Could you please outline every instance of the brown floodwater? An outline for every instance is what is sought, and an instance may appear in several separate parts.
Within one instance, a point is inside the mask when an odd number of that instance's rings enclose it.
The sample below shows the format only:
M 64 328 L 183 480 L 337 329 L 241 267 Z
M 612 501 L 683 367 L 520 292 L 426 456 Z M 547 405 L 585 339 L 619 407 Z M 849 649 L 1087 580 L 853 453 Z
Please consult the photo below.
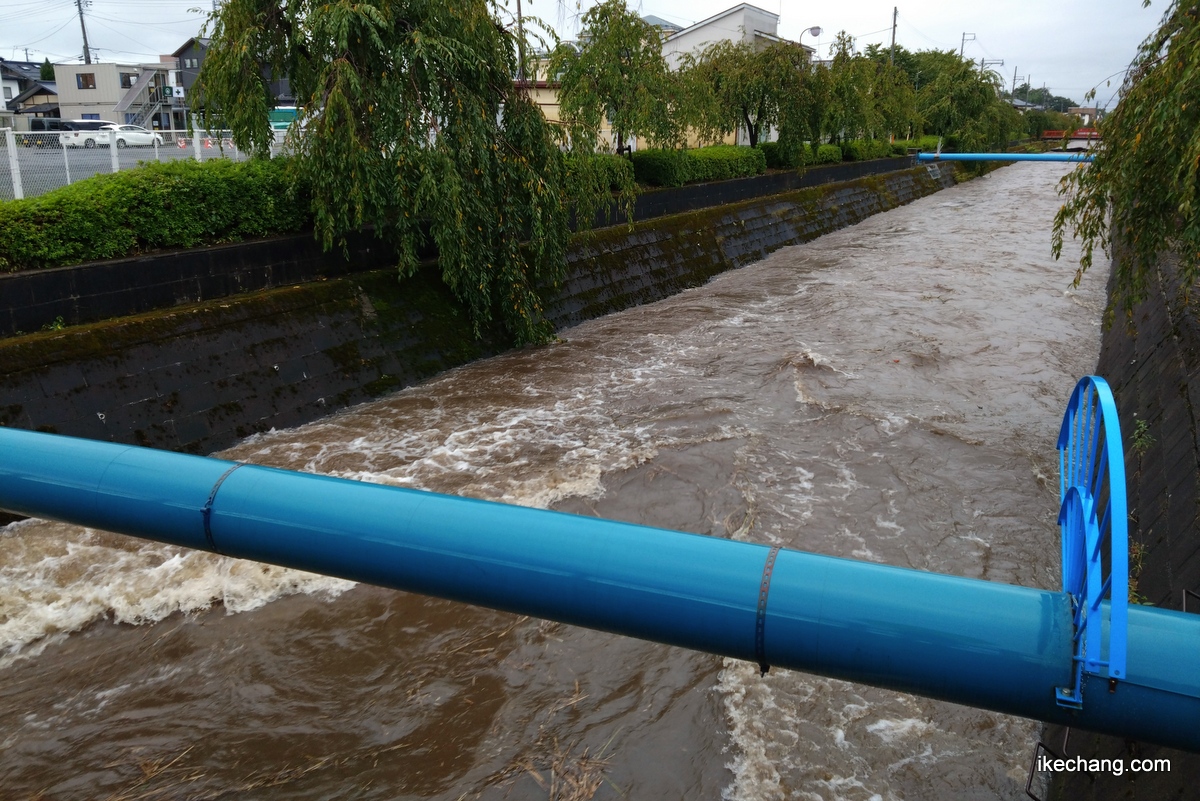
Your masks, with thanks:
M 552 623 L 40 521 L 25 521 L 0 530 L 0 796 L 6 799 L 728 799 L 734 801 L 789 799 L 1019 799 L 1037 727 L 1034 722 L 778 669 L 760 678 L 756 666 Z M 1058 587 L 1055 435 L 1073 383 L 1096 366 L 1104 290 L 1099 276 L 1071 290 L 1072 263 L 1051 260 L 1048 235 L 1063 165 L 1020 163 L 721 276 L 702 288 L 562 332 L 562 342 L 470 364 L 422 385 L 301 428 L 256 436 L 223 453 L 226 458 L 567 511 L 1027 586 Z

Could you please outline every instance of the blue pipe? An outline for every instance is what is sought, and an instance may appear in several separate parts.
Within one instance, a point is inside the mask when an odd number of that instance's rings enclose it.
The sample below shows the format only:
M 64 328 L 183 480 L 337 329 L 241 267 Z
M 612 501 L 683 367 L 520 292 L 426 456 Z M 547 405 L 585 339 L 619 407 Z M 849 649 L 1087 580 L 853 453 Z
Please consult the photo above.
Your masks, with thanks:
M 982 161 L 1027 161 L 1050 162 L 1090 162 L 1094 159 L 1092 155 L 1081 153 L 1057 152 L 1051 153 L 917 153 L 917 160 L 922 162 L 953 161 L 975 162 Z
M 1113 686 L 1085 675 L 1082 710 L 1057 705 L 1056 689 L 1072 685 L 1072 608 L 1067 594 L 897 568 L 590 518 L 128 446 L 0 427 L 0 509 L 566 622 L 770 665 L 815 673 L 1200 752 L 1200 616 L 1142 607 L 1129 608 L 1127 678 Z

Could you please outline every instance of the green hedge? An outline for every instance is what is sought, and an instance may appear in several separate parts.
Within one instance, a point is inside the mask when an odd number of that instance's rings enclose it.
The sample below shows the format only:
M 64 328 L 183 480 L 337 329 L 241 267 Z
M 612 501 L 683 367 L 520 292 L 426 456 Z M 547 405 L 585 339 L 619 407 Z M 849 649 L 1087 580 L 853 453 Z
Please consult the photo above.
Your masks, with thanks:
M 924 152 L 933 152 L 937 150 L 939 141 L 939 137 L 934 135 L 926 135 L 917 139 L 903 140 L 897 140 L 893 145 L 903 147 L 907 152 L 907 148 L 914 148 L 919 149 Z M 942 146 L 945 147 L 944 141 Z
M 812 164 L 815 159 L 811 146 L 807 143 L 802 143 L 796 147 L 787 147 L 779 142 L 765 142 L 757 146 L 763 151 L 767 167 L 774 169 L 793 169 L 808 164 Z
M 728 145 L 720 145 L 690 150 L 647 150 L 633 153 L 631 159 L 638 183 L 656 186 L 680 186 L 687 183 L 720 180 L 762 174 L 767 166 L 763 151 L 757 148 Z
M 852 140 L 843 143 L 842 147 L 843 159 L 847 161 L 861 161 L 889 157 L 892 151 L 890 143 L 880 140 Z
M 200 163 L 190 160 L 149 164 L 112 174 L 98 175 L 34 198 L 0 203 L 0 270 L 9 271 L 57 266 L 129 256 L 146 250 L 195 247 L 299 230 L 311 222 L 307 200 L 292 191 L 284 160 L 255 160 L 239 163 L 223 159 Z
M 820 164 L 839 163 L 843 160 L 842 149 L 835 145 L 829 144 L 823 144 L 818 147 L 816 155 L 816 163 Z

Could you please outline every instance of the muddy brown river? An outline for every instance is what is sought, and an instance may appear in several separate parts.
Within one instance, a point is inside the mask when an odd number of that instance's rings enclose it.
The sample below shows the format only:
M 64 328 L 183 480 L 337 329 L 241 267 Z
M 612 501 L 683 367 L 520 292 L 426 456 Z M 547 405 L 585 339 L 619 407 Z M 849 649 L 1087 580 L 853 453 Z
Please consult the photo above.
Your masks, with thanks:
M 779 669 L 761 678 L 755 665 L 575 628 L 36 520 L 0 529 L 0 797 L 7 799 L 681 799 L 866 801 L 1021 798 L 1037 723 Z M 1059 583 L 1055 435 L 1071 388 L 1097 361 L 1103 293 L 1101 276 L 1071 290 L 1072 261 L 1050 259 L 1049 229 L 1065 164 L 1017 164 L 724 275 L 701 288 L 562 332 L 562 342 L 468 365 L 425 384 L 304 427 L 257 436 L 222 454 L 226 458 L 534 506 L 1028 586 L 1056 589 Z

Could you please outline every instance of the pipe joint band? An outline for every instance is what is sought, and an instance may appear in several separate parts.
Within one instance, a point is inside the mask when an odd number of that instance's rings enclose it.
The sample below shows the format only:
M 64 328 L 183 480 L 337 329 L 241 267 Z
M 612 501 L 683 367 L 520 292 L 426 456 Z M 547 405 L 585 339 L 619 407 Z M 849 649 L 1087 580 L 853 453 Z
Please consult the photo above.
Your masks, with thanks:
M 769 670 L 769 666 L 766 662 L 765 649 L 765 623 L 767 603 L 772 575 L 776 558 L 780 550 L 779 546 L 770 548 L 764 567 L 761 579 L 757 610 L 755 638 L 755 656 L 760 669 L 760 675 L 765 675 Z
M 220 476 L 213 486 L 202 511 L 202 515 L 205 538 L 211 551 L 219 554 L 223 553 L 216 547 L 211 528 L 211 518 L 213 505 L 217 494 L 220 488 L 225 481 L 234 471 L 243 466 L 242 462 L 233 465 Z

